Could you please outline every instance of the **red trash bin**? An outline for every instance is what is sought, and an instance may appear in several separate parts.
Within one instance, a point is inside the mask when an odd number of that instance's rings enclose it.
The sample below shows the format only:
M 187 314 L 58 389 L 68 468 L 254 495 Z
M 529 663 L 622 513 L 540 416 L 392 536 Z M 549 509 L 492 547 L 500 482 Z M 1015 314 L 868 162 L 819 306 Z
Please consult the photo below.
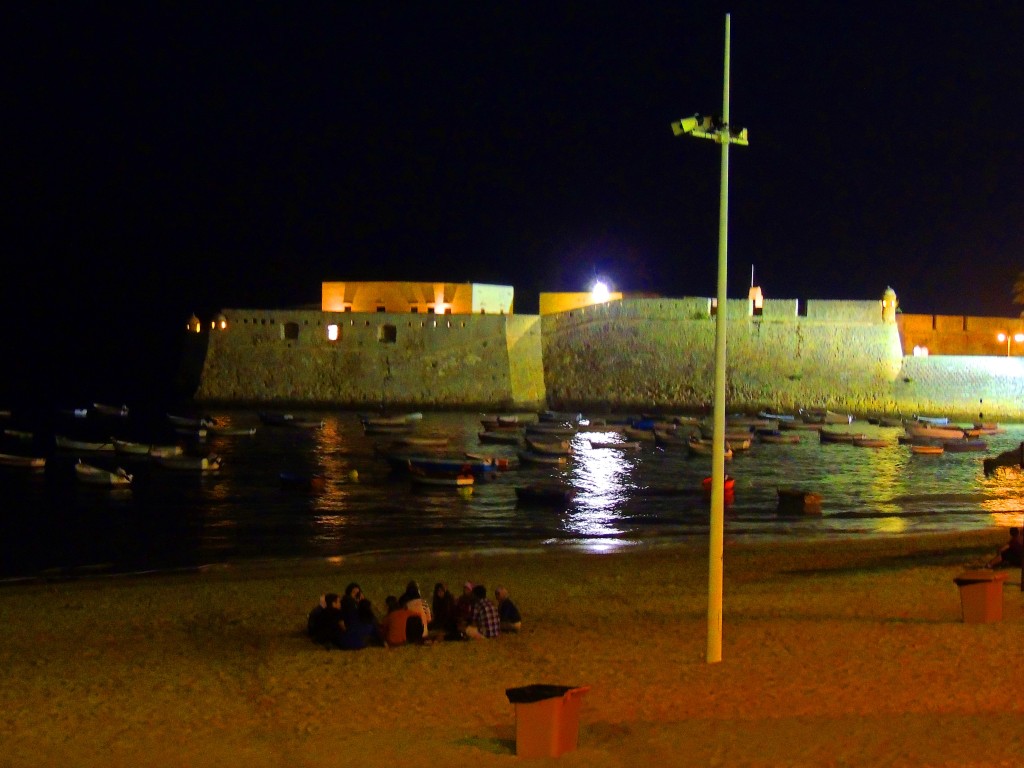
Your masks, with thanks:
M 954 580 L 960 589 L 963 623 L 990 623 L 1002 621 L 1003 582 L 1008 578 L 1008 574 L 985 569 L 962 572 Z
M 516 723 L 516 755 L 520 757 L 556 757 L 577 748 L 578 739 L 579 713 L 582 695 L 589 691 L 589 686 L 579 687 L 535 684 L 506 690 L 506 694 L 510 702 L 515 705 Z

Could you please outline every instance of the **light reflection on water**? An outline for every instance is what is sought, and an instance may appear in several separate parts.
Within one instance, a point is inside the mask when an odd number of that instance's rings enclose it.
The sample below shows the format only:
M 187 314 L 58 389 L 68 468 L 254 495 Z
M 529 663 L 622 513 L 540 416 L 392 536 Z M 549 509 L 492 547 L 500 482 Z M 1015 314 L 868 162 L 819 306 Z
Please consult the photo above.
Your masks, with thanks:
M 202 476 L 162 471 L 145 462 L 128 467 L 137 477 L 130 494 L 85 493 L 73 483 L 72 457 L 58 457 L 48 465 L 45 478 L 26 479 L 21 475 L 0 475 L 9 511 L 2 534 L 5 576 L 39 567 L 103 560 L 176 566 L 185 563 L 251 557 L 328 557 L 363 551 L 562 544 L 597 553 L 642 542 L 707 535 L 708 503 L 700 483 L 710 472 L 710 460 L 644 443 L 639 450 L 592 449 L 589 440 L 612 442 L 623 439 L 614 429 L 578 435 L 571 441 L 575 454 L 564 468 L 525 466 L 480 483 L 466 496 L 447 489 L 417 490 L 407 477 L 394 474 L 378 453 L 390 440 L 364 436 L 355 413 L 310 413 L 326 422 L 321 430 L 262 426 L 253 412 L 231 411 L 212 415 L 235 426 L 259 425 L 255 435 L 219 437 L 189 448 L 192 453 L 217 453 L 225 458 L 221 472 Z M 856 423 L 849 429 L 890 440 L 890 446 L 877 449 L 820 443 L 816 433 L 805 432 L 797 445 L 757 444 L 736 456 L 726 470 L 736 480 L 735 502 L 726 509 L 726 536 L 824 537 L 962 530 L 1021 524 L 1024 505 L 1024 474 L 1009 470 L 985 478 L 980 459 L 1018 445 L 1024 438 L 1024 425 L 1008 425 L 1006 433 L 990 437 L 988 452 L 917 456 L 895 442 L 901 430 Z M 450 437 L 449 454 L 478 453 L 515 460 L 515 446 L 479 444 L 480 413 L 426 414 L 418 430 Z M 515 486 L 550 481 L 571 484 L 577 495 L 564 509 L 517 504 Z M 785 518 L 776 514 L 778 488 L 813 490 L 824 498 L 821 517 Z M 282 487 L 283 471 L 325 477 L 324 489 L 312 492 Z

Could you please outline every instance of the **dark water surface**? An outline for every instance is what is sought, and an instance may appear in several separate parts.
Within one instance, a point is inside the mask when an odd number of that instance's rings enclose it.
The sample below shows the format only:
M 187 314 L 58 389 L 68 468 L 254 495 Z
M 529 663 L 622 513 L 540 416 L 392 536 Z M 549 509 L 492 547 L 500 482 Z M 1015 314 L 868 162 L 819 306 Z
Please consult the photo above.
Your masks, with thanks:
M 246 559 L 324 558 L 352 553 L 536 546 L 573 546 L 595 551 L 706 536 L 709 506 L 700 481 L 710 473 L 710 460 L 646 445 L 636 451 L 590 449 L 584 433 L 573 438 L 577 452 L 565 468 L 523 468 L 506 472 L 463 495 L 453 489 L 418 489 L 406 477 L 394 474 L 377 450 L 391 439 L 365 436 L 356 414 L 347 412 L 302 412 L 325 422 L 323 429 L 309 430 L 261 425 L 255 411 L 212 412 L 225 425 L 258 427 L 255 436 L 210 437 L 186 446 L 192 454 L 216 453 L 225 459 L 222 470 L 202 475 L 156 467 L 148 458 L 107 455 L 86 456 L 88 462 L 107 467 L 123 466 L 136 477 L 130 490 L 101 490 L 76 483 L 73 466 L 79 454 L 53 449 L 53 432 L 82 437 L 84 422 L 61 416 L 38 433 L 31 448 L 5 436 L 1 452 L 47 455 L 46 472 L 5 469 L 0 472 L 0 577 L 159 570 Z M 851 429 L 890 439 L 890 447 L 875 449 L 820 443 L 817 434 L 808 431 L 797 445 L 756 444 L 727 464 L 726 471 L 736 479 L 735 501 L 726 509 L 726 537 L 832 538 L 980 529 L 1021 523 L 1024 506 L 1024 481 L 1016 471 L 984 477 L 980 460 L 1024 441 L 1024 425 L 1006 425 L 1005 433 L 987 437 L 988 451 L 919 456 L 896 443 L 901 430 L 856 422 Z M 514 447 L 478 444 L 481 413 L 426 413 L 416 432 L 448 435 L 452 454 L 470 451 L 514 457 Z M 558 477 L 576 487 L 577 495 L 565 510 L 517 505 L 515 486 Z M 89 418 L 89 431 L 162 442 L 174 441 L 167 424 L 137 424 L 133 419 Z M 823 496 L 823 516 L 791 519 L 777 515 L 777 488 L 804 487 Z M 323 473 L 326 486 L 317 493 L 282 487 L 280 472 Z M 614 433 L 589 433 L 596 440 L 615 439 Z

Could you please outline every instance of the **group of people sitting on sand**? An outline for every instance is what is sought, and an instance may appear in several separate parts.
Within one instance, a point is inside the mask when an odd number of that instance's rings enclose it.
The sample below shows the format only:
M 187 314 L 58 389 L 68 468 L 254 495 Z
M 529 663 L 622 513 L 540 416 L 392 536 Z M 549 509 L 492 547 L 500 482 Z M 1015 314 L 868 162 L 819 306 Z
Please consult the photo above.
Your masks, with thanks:
M 372 646 L 390 647 L 406 644 L 427 644 L 442 640 L 494 639 L 502 633 L 519 632 L 522 626 L 521 615 L 509 596 L 508 590 L 500 586 L 494 590 L 494 601 L 488 598 L 487 588 L 483 585 L 466 582 L 460 597 L 455 597 L 443 582 L 436 583 L 431 602 L 423 598 L 416 581 L 410 581 L 401 597 L 390 596 L 386 598 L 386 613 L 378 618 L 371 601 L 364 596 L 358 583 L 350 583 L 343 594 L 325 593 L 307 617 L 307 632 L 314 641 L 329 648 L 336 647 L 345 650 L 357 650 Z

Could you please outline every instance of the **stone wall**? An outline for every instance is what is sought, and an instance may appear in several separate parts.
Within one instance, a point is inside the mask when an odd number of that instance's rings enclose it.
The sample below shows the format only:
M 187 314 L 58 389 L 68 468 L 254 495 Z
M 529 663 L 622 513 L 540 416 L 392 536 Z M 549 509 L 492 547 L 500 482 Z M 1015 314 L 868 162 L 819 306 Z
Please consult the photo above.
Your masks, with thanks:
M 709 298 L 629 299 L 546 316 L 323 313 L 311 310 L 225 309 L 229 328 L 210 332 L 196 399 L 237 403 L 318 403 L 353 406 L 396 406 L 507 409 L 705 410 L 712 408 L 715 319 Z M 749 301 L 728 301 L 728 409 L 753 411 L 765 408 L 793 411 L 801 407 L 826 407 L 863 414 L 943 414 L 965 419 L 983 413 L 986 420 L 1024 420 L 1024 357 L 904 357 L 896 324 L 881 321 L 880 302 L 826 302 L 766 301 L 764 316 L 749 316 Z M 327 325 L 338 325 L 339 339 L 328 340 Z
M 350 405 L 392 405 L 434 407 L 542 407 L 543 381 L 540 372 L 539 335 L 528 318 L 493 315 L 366 314 L 307 311 L 227 309 L 228 329 L 211 332 L 206 361 L 196 396 L 198 400 L 264 403 L 326 403 Z M 327 325 L 338 325 L 339 339 L 328 340 Z
M 710 408 L 713 401 L 713 374 L 715 319 L 707 315 L 707 300 L 652 300 L 628 300 L 543 318 L 545 380 L 549 403 L 555 408 L 600 407 L 636 409 Z M 864 307 L 842 312 L 824 302 L 818 319 L 788 315 L 751 317 L 741 314 L 745 302 L 729 302 L 727 396 L 730 410 L 756 410 L 762 408 L 832 407 L 867 412 L 891 412 L 897 409 L 890 389 L 900 370 L 902 355 L 896 326 L 882 323 L 879 302 L 871 303 L 873 323 L 865 323 Z

